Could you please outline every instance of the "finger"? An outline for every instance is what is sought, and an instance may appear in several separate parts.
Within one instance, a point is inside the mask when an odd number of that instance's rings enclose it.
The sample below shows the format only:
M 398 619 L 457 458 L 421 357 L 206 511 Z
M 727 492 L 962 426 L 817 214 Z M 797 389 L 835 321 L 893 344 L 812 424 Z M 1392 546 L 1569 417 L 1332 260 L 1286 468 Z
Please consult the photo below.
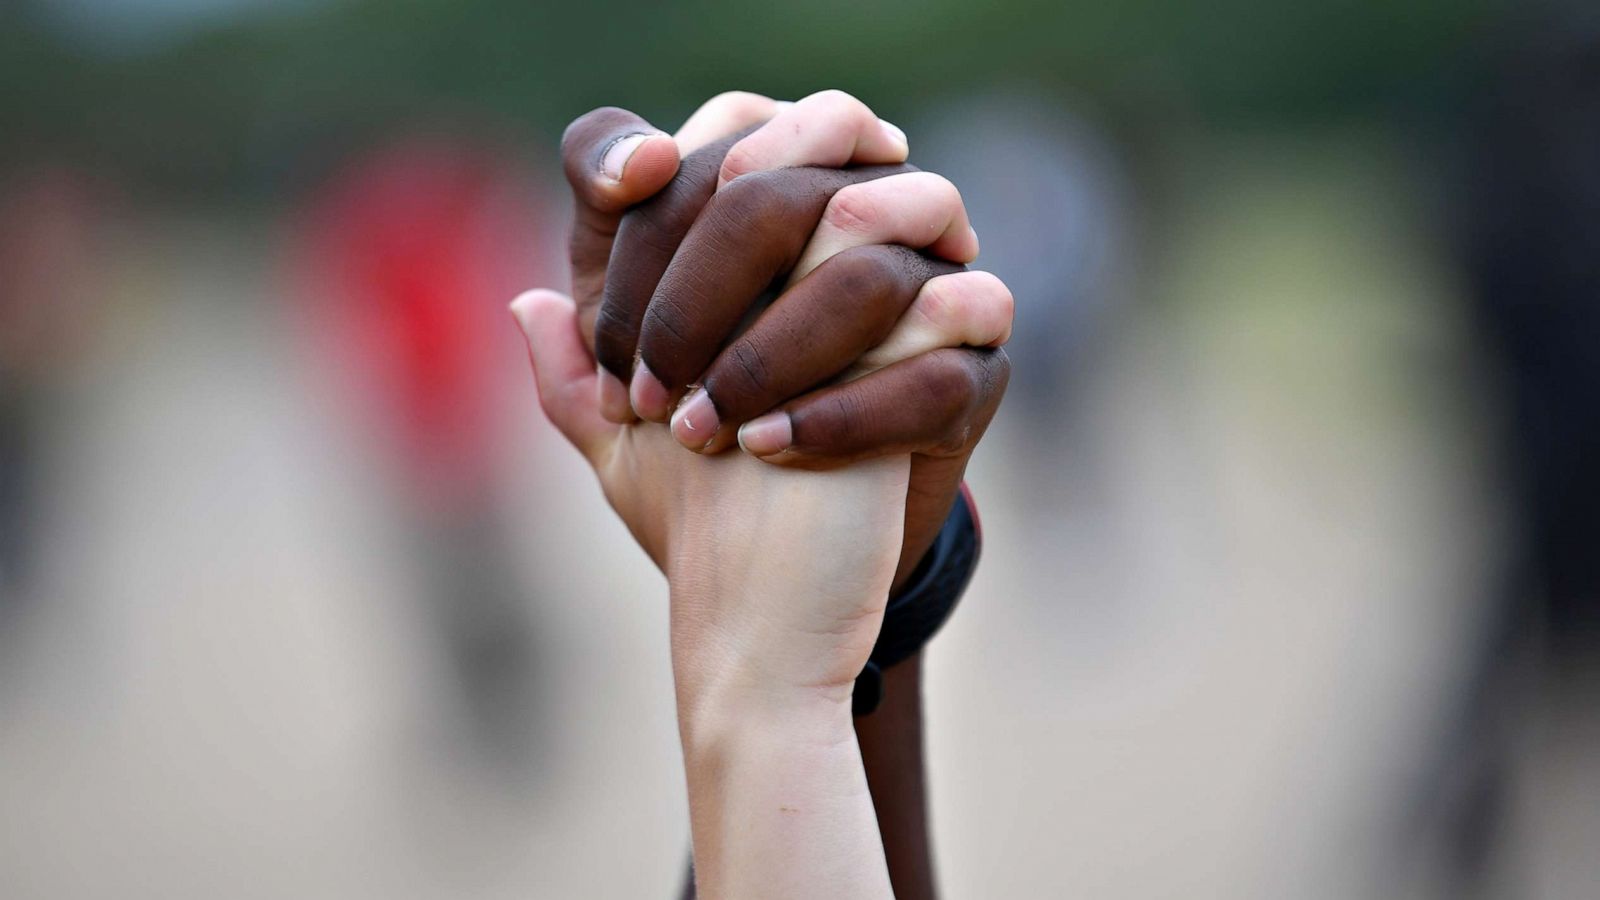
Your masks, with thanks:
M 715 141 L 772 119 L 780 110 L 794 104 L 777 101 L 762 95 L 743 91 L 730 91 L 715 96 L 702 105 L 687 119 L 674 136 L 681 156 L 685 156 Z
M 997 277 L 985 272 L 960 272 L 934 277 L 923 284 L 914 301 L 884 341 L 863 355 L 841 378 L 847 381 L 940 348 L 966 346 L 997 347 L 1010 337 L 1014 301 L 1010 291 Z M 939 456 L 913 455 L 912 484 L 919 486 L 908 495 L 900 575 L 907 575 L 937 534 L 960 485 L 967 455 Z M 861 250 L 849 250 L 823 264 L 809 279 L 827 270 L 835 262 Z M 969 449 L 981 434 L 969 435 Z M 873 417 L 877 413 L 867 410 L 864 415 Z
M 664 189 L 626 214 L 616 230 L 610 262 L 605 272 L 603 293 L 591 330 L 597 361 L 612 378 L 601 376 L 611 392 L 630 380 L 642 321 L 651 297 L 681 242 L 712 196 L 717 171 L 724 153 L 743 133 L 723 137 L 685 157 L 675 177 Z M 620 410 L 608 402 L 602 410 L 612 421 L 624 422 L 633 416 L 624 396 Z
M 734 145 L 725 157 L 719 174 L 718 190 L 739 176 L 763 170 L 807 165 L 835 167 L 851 164 L 888 164 L 904 162 L 909 152 L 906 137 L 900 129 L 878 118 L 867 105 L 844 91 L 831 90 L 809 95 L 773 116 L 770 121 Z
M 911 172 L 843 188 L 830 199 L 827 208 L 791 276 L 791 280 L 802 277 L 829 257 L 848 248 L 870 244 L 893 243 L 920 249 L 953 262 L 971 263 L 978 254 L 978 243 L 957 188 L 947 179 L 930 172 Z
M 814 95 L 796 104 L 780 103 L 761 96 L 736 92 L 716 97 L 695 114 L 678 135 L 681 150 L 687 151 L 713 134 L 724 134 L 734 126 L 749 125 L 752 130 L 732 144 L 743 159 L 735 161 L 732 172 L 747 173 L 758 168 L 811 165 L 834 167 L 848 162 L 899 161 L 905 158 L 904 136 L 899 130 L 878 120 L 861 102 L 837 90 Z M 660 410 L 654 417 L 663 420 L 674 398 L 644 364 L 645 379 L 632 377 L 642 320 L 658 281 L 705 200 L 689 175 L 691 157 L 687 157 L 673 188 L 684 188 L 676 198 L 662 197 L 625 218 L 616 239 L 606 279 L 605 296 L 595 328 L 597 358 L 605 369 L 618 377 L 615 381 L 603 374 L 603 413 L 614 422 L 631 421 L 635 409 Z M 720 140 L 701 149 L 718 151 L 714 157 L 725 165 L 721 175 L 728 176 L 728 145 Z M 634 395 L 631 410 L 622 403 L 623 382 L 630 384 Z M 753 127 L 775 114 L 773 121 Z
M 679 161 L 677 145 L 671 138 L 636 115 L 625 110 L 609 107 L 592 110 L 568 126 L 562 140 L 563 167 L 575 199 L 574 224 L 569 247 L 573 274 L 573 289 L 587 343 L 595 309 L 600 299 L 613 240 L 624 209 L 658 192 L 676 173 Z
M 844 378 L 851 379 L 939 348 L 964 346 L 990 348 L 1002 346 L 1010 338 L 1014 312 L 1014 299 L 1009 289 L 998 277 L 984 271 L 963 271 L 931 278 L 922 285 L 915 299 L 884 340 L 856 359 Z M 818 269 L 825 272 L 832 261 Z
M 815 392 L 740 427 L 739 442 L 747 453 L 774 464 L 803 468 L 829 468 L 864 459 L 905 452 L 940 457 L 958 457 L 976 443 L 994 415 L 1009 377 L 1009 361 L 1003 349 L 944 348 L 905 360 L 858 379 Z
M 750 327 L 718 354 L 700 381 L 700 387 L 690 392 L 671 418 L 672 433 L 686 448 L 713 453 L 732 445 L 738 425 L 838 375 L 889 336 L 930 278 L 959 268 L 953 264 L 932 260 L 908 248 L 888 244 L 854 248 L 831 258 L 779 297 Z
M 664 193 L 632 217 L 625 216 L 613 229 L 613 238 L 606 244 L 599 300 L 587 311 L 585 336 L 600 362 L 598 389 L 601 414 L 609 420 L 623 425 L 634 420 L 625 380 L 631 377 L 632 360 L 637 344 L 638 323 L 649 297 L 683 235 L 708 198 L 714 185 L 713 174 L 727 148 L 748 130 L 772 117 L 784 104 L 757 94 L 736 91 L 720 94 L 703 104 L 673 137 L 683 161 Z
M 551 290 L 532 290 L 521 295 L 512 302 L 510 307 L 526 338 L 535 374 L 539 399 L 547 418 L 585 455 L 591 455 L 616 427 L 601 417 L 595 404 L 595 367 L 579 333 L 575 305 L 570 298 Z
M 692 380 L 698 378 L 752 305 L 779 276 L 792 268 L 829 200 L 840 188 L 903 171 L 902 166 L 841 169 L 804 167 L 754 173 L 732 182 L 709 201 L 673 256 L 640 319 L 638 342 L 640 362 L 631 385 L 634 410 L 643 418 L 664 422 L 672 403 Z

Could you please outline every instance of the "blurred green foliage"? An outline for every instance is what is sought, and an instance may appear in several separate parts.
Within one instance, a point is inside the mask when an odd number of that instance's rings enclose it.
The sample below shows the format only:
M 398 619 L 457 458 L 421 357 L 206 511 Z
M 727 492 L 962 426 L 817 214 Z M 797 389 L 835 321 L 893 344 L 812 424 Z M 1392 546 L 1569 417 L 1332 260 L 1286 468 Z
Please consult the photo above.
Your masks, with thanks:
M 397 123 L 448 116 L 512 125 L 553 140 L 564 123 L 589 107 L 614 102 L 670 126 L 711 93 L 737 87 L 791 98 L 826 86 L 850 89 L 890 116 L 951 92 L 998 83 L 1063 94 L 1097 106 L 1109 119 L 1289 120 L 1382 112 L 1399 100 L 1435 91 L 1479 35 L 1496 21 L 1494 0 L 1306 0 L 1296 3 L 1229 0 L 1192 4 L 1132 0 L 1086 3 L 819 0 L 811 3 L 684 2 L 534 3 L 511 0 L 356 0 L 263 15 L 144 54 L 109 56 L 70 46 L 26 8 L 13 5 L 0 32 L 0 118 L 9 134 L 2 151 L 10 158 L 65 154 L 164 190 L 214 192 L 269 186 L 309 158 Z

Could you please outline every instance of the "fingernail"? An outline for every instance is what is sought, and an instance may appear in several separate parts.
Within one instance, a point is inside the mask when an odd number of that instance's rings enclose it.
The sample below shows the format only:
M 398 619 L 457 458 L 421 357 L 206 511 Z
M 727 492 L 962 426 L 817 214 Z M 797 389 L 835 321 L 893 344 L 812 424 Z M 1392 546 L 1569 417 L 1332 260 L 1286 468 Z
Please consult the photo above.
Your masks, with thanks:
M 525 293 L 512 300 L 508 306 L 509 311 L 526 337 L 530 321 L 529 308 L 531 304 L 528 294 Z
M 688 449 L 701 450 L 709 444 L 720 424 L 714 405 L 703 388 L 695 388 L 687 400 L 680 404 L 671 421 L 671 430 L 678 442 Z
M 602 366 L 598 366 L 598 407 L 603 417 L 614 423 L 625 424 L 632 420 L 633 414 L 627 387 L 614 375 Z
M 741 426 L 738 432 L 738 441 L 742 449 L 753 456 L 762 457 L 778 453 L 789 448 L 792 443 L 792 425 L 789 415 L 784 412 L 774 412 L 750 421 Z
M 908 148 L 908 138 L 904 131 L 897 126 L 885 120 L 879 119 L 880 126 L 889 137 L 899 143 L 900 145 Z
M 666 388 L 650 371 L 641 359 L 636 366 L 631 383 L 630 391 L 633 410 L 639 417 L 649 421 L 660 422 L 665 421 L 669 413 L 668 402 L 670 398 Z
M 642 143 L 655 135 L 651 134 L 635 134 L 618 139 L 609 146 L 603 154 L 601 166 L 603 174 L 613 181 L 620 182 L 629 159 Z

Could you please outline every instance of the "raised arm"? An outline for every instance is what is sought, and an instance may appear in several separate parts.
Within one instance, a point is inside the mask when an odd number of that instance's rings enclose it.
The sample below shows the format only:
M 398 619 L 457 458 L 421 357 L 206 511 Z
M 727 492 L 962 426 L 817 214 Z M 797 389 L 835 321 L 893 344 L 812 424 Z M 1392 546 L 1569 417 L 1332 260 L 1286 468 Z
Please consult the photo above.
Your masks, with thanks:
M 897 584 L 910 574 L 944 522 L 968 458 L 1004 391 L 1008 362 L 996 347 L 1010 334 L 1011 296 L 994 276 L 960 269 L 977 249 L 955 189 L 942 179 L 897 165 L 830 173 L 817 165 L 894 162 L 905 157 L 904 137 L 852 98 L 829 91 L 793 105 L 745 93 L 714 98 L 670 139 L 628 112 L 609 108 L 584 116 L 569 129 L 564 152 L 578 207 L 572 248 L 580 334 L 607 367 L 581 383 L 605 421 L 636 427 L 635 411 L 656 422 L 669 418 L 679 443 L 708 455 L 732 446 L 737 434 L 747 451 L 778 467 L 827 468 L 865 459 L 911 454 L 909 495 L 900 500 L 906 537 L 898 562 Z M 885 703 L 855 725 L 895 887 L 901 897 L 934 896 L 922 775 L 920 667 L 916 656 L 885 673 Z M 601 471 L 608 496 L 665 572 L 662 529 L 632 492 L 616 488 Z M 776 279 L 790 282 L 782 298 L 725 348 L 730 330 L 766 283 Z M 750 286 L 702 296 L 705 287 Z

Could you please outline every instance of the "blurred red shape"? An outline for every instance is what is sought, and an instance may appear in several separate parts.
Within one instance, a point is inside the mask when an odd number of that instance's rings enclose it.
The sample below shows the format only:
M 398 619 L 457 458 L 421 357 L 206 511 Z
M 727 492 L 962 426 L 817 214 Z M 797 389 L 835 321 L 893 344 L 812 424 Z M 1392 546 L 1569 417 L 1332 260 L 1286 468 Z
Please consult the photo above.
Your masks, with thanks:
M 516 293 L 540 282 L 539 247 L 545 219 L 539 187 L 507 151 L 466 138 L 426 136 L 402 138 L 351 159 L 312 194 L 297 240 L 306 336 L 349 410 L 391 451 L 406 490 L 428 505 L 473 505 L 486 499 L 494 443 L 500 431 L 503 391 L 526 376 L 525 357 L 505 306 Z

